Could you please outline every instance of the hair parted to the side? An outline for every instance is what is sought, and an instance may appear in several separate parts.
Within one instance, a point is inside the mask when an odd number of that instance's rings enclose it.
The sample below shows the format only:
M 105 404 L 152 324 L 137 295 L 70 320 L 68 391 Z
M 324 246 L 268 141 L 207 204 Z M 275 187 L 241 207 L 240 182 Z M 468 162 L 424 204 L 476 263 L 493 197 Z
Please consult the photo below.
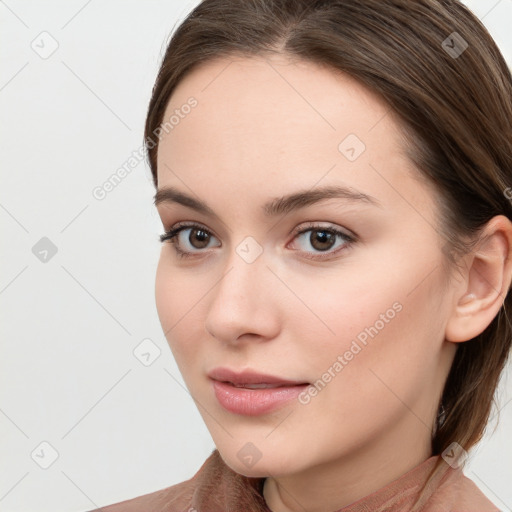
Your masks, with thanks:
M 444 248 L 447 262 L 455 266 L 457 257 L 472 247 L 462 240 L 475 240 L 482 226 L 494 216 L 502 214 L 512 220 L 512 205 L 506 192 L 512 185 L 512 74 L 495 42 L 479 19 L 458 0 L 203 0 L 184 20 L 171 37 L 154 87 L 145 125 L 145 143 L 155 186 L 157 182 L 157 143 L 154 134 L 163 121 L 164 111 L 175 88 L 185 75 L 203 62 L 220 57 L 260 56 L 279 54 L 323 65 L 348 74 L 386 101 L 402 130 L 405 151 L 418 170 L 418 175 L 434 188 L 439 208 L 439 234 L 445 239 Z M 508 294 L 500 311 L 485 331 L 472 340 L 460 343 L 443 392 L 444 419 L 432 433 L 432 454 L 440 454 L 454 441 L 469 451 L 482 437 L 490 415 L 499 378 L 510 354 L 512 326 L 507 314 L 511 307 L 512 295 Z M 442 43 L 455 32 L 465 40 L 467 48 L 455 58 Z M 440 457 L 440 463 L 431 474 L 432 479 L 444 461 Z

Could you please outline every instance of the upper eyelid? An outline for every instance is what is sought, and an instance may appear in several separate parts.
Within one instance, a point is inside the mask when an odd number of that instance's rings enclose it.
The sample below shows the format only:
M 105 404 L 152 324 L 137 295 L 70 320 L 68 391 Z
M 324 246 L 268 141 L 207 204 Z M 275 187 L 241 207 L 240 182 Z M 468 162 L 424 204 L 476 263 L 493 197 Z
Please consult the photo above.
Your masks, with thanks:
M 298 225 L 302 227 L 297 227 L 292 230 L 291 234 L 298 234 L 304 231 L 319 229 L 342 231 L 351 231 L 346 228 L 332 225 L 331 221 L 307 221 Z M 181 221 L 172 225 L 166 232 L 174 231 L 179 229 L 183 230 L 187 229 L 200 228 L 214 235 L 218 238 L 214 230 L 199 222 L 193 221 L 188 222 L 186 221 Z M 356 236 L 349 233 L 343 233 L 349 236 Z M 323 222 L 331 225 L 319 225 Z
M 296 235 L 301 233 L 305 231 L 314 230 L 319 230 L 324 229 L 327 231 L 335 231 L 345 235 L 345 236 L 354 238 L 357 236 L 346 228 L 331 224 L 326 226 L 324 225 L 319 225 L 320 222 L 329 222 L 327 221 L 310 221 L 300 227 L 294 228 L 291 233 Z
M 328 221 L 309 221 L 302 225 L 301 224 L 292 230 L 291 234 L 294 238 L 309 231 L 325 229 L 327 231 L 335 232 L 339 236 L 345 237 L 347 240 L 354 241 L 358 239 L 357 235 L 346 228 L 330 225 L 327 226 L 318 224 L 324 222 L 330 222 Z M 203 229 L 216 238 L 220 240 L 213 230 L 198 222 L 192 222 L 182 221 L 174 224 L 166 233 L 175 232 L 173 236 L 178 236 L 183 230 L 199 228 Z M 199 250 L 196 252 L 204 252 Z
M 218 240 L 219 238 L 215 233 L 213 230 L 198 222 L 189 222 L 183 221 L 182 223 L 179 222 L 173 225 L 177 227 L 171 227 L 169 231 L 179 230 L 179 232 L 180 232 L 187 229 L 191 229 L 198 228 L 203 229 L 208 232 L 208 233 L 214 235 Z

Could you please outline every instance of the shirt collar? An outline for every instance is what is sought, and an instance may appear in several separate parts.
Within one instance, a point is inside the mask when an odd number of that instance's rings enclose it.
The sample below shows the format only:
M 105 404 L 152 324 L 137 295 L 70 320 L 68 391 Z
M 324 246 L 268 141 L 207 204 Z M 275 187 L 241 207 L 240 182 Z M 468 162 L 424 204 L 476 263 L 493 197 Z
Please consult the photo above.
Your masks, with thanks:
M 265 502 L 262 492 L 264 478 L 253 478 L 244 476 L 233 471 L 222 459 L 218 450 L 214 450 L 201 469 L 194 477 L 195 483 L 195 489 L 191 505 L 198 511 L 215 509 L 229 511 L 249 510 L 253 512 L 271 512 Z M 440 456 L 431 457 L 387 485 L 344 507 L 335 512 L 389 512 L 409 510 L 417 498 Z M 460 468 L 456 470 L 450 467 L 446 462 L 442 461 L 440 470 L 426 487 L 420 503 L 425 503 L 447 477 L 447 473 L 454 476 L 463 473 Z

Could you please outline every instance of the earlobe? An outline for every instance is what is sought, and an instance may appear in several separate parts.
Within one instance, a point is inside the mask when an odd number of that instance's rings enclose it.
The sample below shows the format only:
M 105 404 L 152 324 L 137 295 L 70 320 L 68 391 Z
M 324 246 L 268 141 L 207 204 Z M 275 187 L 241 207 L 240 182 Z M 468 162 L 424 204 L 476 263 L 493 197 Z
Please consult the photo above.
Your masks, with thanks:
M 463 282 L 463 287 L 456 290 L 455 304 L 445 330 L 445 340 L 453 342 L 462 342 L 470 340 L 482 333 L 494 319 L 502 306 L 510 287 L 512 276 L 512 224 L 507 217 L 500 215 L 490 220 L 480 234 L 480 241 L 472 252 L 466 256 L 468 263 Z

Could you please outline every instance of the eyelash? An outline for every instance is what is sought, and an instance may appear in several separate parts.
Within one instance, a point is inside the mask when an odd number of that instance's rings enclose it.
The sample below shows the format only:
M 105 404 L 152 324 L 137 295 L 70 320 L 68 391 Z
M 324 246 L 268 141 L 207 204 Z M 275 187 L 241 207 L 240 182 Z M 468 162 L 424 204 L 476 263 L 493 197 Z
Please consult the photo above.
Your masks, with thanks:
M 189 252 L 181 250 L 176 242 L 176 237 L 182 231 L 188 229 L 197 229 L 206 232 L 210 237 L 212 233 L 202 225 L 195 223 L 179 223 L 174 227 L 158 237 L 162 243 L 167 241 L 173 245 L 177 256 L 181 259 L 196 257 L 203 250 L 197 250 L 197 252 Z M 321 260 L 329 258 L 344 250 L 357 241 L 356 236 L 351 236 L 333 227 L 326 228 L 313 223 L 310 223 L 301 229 L 294 232 L 294 238 L 310 231 L 323 231 L 341 237 L 345 243 L 335 251 L 331 252 L 322 252 L 320 257 L 308 257 L 308 259 Z

